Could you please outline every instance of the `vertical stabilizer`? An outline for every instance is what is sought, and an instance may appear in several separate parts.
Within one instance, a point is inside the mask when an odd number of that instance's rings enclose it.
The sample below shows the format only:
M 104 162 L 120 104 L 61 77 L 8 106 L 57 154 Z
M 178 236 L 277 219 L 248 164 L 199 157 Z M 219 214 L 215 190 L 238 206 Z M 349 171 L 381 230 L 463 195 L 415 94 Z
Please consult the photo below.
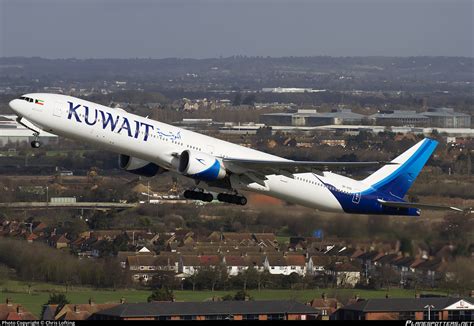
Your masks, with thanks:
M 424 139 L 391 161 L 391 163 L 397 163 L 384 166 L 362 181 L 364 184 L 369 185 L 376 190 L 389 193 L 402 199 L 411 186 L 422 169 L 434 151 L 438 143 L 437 141 L 427 138 Z

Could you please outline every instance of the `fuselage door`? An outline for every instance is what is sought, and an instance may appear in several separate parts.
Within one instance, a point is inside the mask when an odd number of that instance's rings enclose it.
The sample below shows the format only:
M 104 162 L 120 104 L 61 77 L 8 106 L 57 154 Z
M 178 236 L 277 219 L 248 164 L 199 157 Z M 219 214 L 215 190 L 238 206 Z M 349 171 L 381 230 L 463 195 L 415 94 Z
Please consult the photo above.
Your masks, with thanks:
M 359 204 L 361 197 L 361 193 L 357 192 L 353 194 L 352 202 L 355 204 Z
M 57 117 L 61 118 L 63 115 L 63 105 L 61 103 L 57 102 L 54 103 L 53 114 L 56 118 Z
M 211 155 L 214 155 L 214 146 L 208 145 L 207 148 L 207 153 Z

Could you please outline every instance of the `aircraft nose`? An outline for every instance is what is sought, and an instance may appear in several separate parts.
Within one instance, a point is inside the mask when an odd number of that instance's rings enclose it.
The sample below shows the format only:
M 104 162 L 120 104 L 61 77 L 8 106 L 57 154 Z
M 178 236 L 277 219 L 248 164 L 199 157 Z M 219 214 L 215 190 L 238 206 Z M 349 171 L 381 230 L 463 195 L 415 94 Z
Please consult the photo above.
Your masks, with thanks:
M 9 102 L 9 106 L 15 113 L 20 114 L 21 101 L 18 99 L 14 99 Z

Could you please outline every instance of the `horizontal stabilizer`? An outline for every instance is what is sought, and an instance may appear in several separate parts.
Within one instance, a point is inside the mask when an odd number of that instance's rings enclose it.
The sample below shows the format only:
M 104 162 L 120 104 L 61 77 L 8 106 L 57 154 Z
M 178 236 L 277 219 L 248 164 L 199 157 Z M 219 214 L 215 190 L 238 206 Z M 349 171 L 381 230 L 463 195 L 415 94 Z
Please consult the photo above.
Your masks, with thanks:
M 467 209 L 463 209 L 455 207 L 449 206 L 434 205 L 428 204 L 424 204 L 409 202 L 401 202 L 385 201 L 381 199 L 377 200 L 383 205 L 388 207 L 403 208 L 416 208 L 420 209 L 439 210 L 450 210 L 458 212 L 471 213 L 473 213 L 472 212 L 471 208 Z

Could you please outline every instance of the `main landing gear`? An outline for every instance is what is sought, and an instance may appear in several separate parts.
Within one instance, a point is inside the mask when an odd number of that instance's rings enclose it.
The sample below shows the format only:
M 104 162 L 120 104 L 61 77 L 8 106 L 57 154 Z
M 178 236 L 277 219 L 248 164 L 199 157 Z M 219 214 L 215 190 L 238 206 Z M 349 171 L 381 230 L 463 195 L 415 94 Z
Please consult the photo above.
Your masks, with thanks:
M 227 194 L 223 193 L 219 193 L 217 196 L 217 200 L 223 202 L 235 204 L 240 205 L 246 205 L 247 201 L 246 197 L 238 195 Z M 202 191 L 186 190 L 183 195 L 187 199 L 199 200 L 207 202 L 211 202 L 214 198 L 212 194 Z
M 247 204 L 247 200 L 246 197 L 238 195 L 234 195 L 230 194 L 220 193 L 219 195 L 218 193 L 217 199 L 222 202 L 230 203 L 244 206 L 245 205 Z
M 211 202 L 214 198 L 212 194 L 203 192 L 204 191 L 198 191 L 186 190 L 183 195 L 187 199 L 199 200 L 207 202 Z
M 34 148 L 39 148 L 41 145 L 40 141 L 38 139 L 39 133 L 35 132 L 34 135 L 35 138 L 34 139 L 31 143 L 31 147 Z

